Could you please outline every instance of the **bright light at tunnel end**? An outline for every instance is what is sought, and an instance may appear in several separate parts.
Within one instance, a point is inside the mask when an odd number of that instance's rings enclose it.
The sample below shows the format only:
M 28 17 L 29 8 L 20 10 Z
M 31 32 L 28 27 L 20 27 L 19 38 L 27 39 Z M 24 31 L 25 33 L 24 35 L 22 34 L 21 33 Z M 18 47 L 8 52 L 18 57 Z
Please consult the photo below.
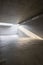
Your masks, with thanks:
M 1 23 L 0 21 L 0 26 L 19 26 L 19 24 L 15 24 L 7 23 Z
M 9 23 L 1 23 L 0 21 L 0 26 L 13 26 L 13 24 Z

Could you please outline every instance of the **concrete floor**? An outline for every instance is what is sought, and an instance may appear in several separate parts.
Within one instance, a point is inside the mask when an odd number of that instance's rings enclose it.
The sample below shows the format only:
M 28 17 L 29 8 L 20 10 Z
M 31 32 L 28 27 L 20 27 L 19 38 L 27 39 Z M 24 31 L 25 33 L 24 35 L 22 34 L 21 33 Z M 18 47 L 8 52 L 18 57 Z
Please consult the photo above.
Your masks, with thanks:
M 17 38 L 13 38 L 13 39 L 8 41 L 8 39 L 7 39 L 3 41 L 4 42 L 0 41 L 0 61 L 1 59 L 0 64 L 1 65 L 43 65 L 43 41 L 41 40 L 37 40 L 31 39 L 27 37 L 22 38 L 24 37 L 19 38 L 21 37 Z M 7 40 L 7 41 L 6 42 L 6 40 Z

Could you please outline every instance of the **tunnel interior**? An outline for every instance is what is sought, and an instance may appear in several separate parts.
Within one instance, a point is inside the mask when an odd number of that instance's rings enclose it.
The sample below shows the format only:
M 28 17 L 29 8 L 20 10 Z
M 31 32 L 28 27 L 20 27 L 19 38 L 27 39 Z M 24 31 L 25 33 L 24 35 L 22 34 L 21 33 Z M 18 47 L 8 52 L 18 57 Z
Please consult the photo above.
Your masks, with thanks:
M 43 0 L 0 0 L 0 65 L 43 65 Z

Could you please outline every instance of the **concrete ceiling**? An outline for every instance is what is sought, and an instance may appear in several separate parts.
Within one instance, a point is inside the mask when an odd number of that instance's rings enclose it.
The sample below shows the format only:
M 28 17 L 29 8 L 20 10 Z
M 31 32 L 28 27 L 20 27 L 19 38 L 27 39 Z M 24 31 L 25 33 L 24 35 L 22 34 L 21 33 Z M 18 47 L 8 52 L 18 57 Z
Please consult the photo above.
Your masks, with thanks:
M 18 23 L 26 19 L 38 14 L 38 13 L 43 12 L 43 0 L 0 0 L 0 22 L 4 22 L 13 23 Z

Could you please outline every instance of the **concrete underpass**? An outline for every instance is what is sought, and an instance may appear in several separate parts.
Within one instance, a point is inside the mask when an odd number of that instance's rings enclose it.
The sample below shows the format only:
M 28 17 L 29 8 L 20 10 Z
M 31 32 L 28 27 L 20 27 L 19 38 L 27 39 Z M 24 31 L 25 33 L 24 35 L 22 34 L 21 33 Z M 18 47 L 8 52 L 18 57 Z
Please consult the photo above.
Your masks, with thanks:
M 0 0 L 0 65 L 43 65 L 43 1 L 35 0 L 30 0 L 32 1 L 28 0 Z

